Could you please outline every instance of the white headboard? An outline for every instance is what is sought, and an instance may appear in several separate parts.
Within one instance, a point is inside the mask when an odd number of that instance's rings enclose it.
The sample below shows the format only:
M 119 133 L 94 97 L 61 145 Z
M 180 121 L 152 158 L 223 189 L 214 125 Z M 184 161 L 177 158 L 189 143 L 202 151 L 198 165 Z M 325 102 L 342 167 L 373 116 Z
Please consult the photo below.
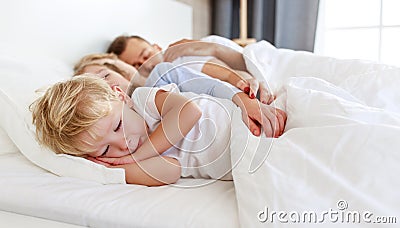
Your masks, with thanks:
M 182 38 L 192 38 L 192 8 L 186 5 L 172 0 L 52 0 L 4 0 L 0 8 L 0 54 L 30 58 L 37 55 L 60 59 L 70 64 L 76 63 L 83 55 L 105 51 L 109 43 L 117 36 L 122 34 L 139 35 L 164 47 L 169 43 Z

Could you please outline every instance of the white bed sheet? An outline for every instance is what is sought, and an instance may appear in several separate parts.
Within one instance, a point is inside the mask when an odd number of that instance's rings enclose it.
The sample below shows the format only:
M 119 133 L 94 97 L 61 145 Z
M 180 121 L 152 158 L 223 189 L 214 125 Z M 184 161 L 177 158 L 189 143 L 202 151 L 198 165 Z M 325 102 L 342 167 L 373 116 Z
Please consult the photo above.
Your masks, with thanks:
M 2 188 L 0 196 L 0 210 L 78 225 L 94 227 L 239 227 L 234 186 L 232 181 L 219 181 L 201 187 L 187 188 L 182 188 L 170 186 L 156 187 L 150 187 L 118 184 L 104 185 L 94 182 L 72 178 L 56 176 L 32 164 L 21 153 L 0 154 L 0 184 Z M 178 183 L 195 185 L 205 182 L 201 180 L 183 179 Z
M 28 216 L 10 212 L 0 211 L 0 225 L 3 227 L 24 228 L 22 227 L 39 228 L 55 228 L 53 227 L 62 228 L 81 228 L 85 226 L 72 225 L 74 224 L 72 224 L 59 222 L 40 218 L 36 217 Z

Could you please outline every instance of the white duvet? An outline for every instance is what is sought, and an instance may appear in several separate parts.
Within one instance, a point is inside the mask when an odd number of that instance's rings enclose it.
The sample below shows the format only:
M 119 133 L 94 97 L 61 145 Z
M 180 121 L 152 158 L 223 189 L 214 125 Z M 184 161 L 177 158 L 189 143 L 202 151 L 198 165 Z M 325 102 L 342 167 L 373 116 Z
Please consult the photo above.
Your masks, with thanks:
M 356 60 L 340 60 L 318 56 L 308 53 L 277 49 L 264 41 L 246 47 L 243 52 L 250 72 L 260 79 L 265 79 L 270 83 L 271 89 L 277 96 L 276 106 L 286 111 L 288 116 L 285 133 L 277 139 L 258 138 L 242 132 L 247 132 L 241 123 L 233 128 L 232 153 L 234 167 L 233 174 L 239 211 L 239 220 L 242 227 L 283 227 L 296 224 L 301 227 L 308 227 L 317 224 L 327 227 L 347 226 L 356 227 L 373 227 L 384 222 L 400 222 L 400 148 L 400 93 L 396 87 L 400 87 L 400 69 L 388 66 Z M 233 122 L 240 123 L 240 114 L 236 113 Z

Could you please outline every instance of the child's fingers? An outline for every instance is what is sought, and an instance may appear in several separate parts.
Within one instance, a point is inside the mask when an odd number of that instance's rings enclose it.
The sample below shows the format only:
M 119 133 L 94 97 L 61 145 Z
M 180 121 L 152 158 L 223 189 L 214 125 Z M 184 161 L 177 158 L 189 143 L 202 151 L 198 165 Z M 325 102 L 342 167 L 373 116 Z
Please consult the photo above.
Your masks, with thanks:
M 97 157 L 96 160 L 98 160 L 102 162 L 114 165 L 116 164 L 115 161 L 116 163 L 116 159 L 114 158 L 101 157 Z
M 262 127 L 267 138 L 268 137 L 279 137 L 283 132 L 285 124 L 286 118 L 286 114 L 281 110 L 271 107 L 272 106 L 262 104 L 260 107 L 261 107 L 261 119 L 260 123 L 262 124 Z
M 249 119 L 249 123 L 248 127 L 251 132 L 254 136 L 260 136 L 261 132 L 261 128 L 259 124 L 257 124 L 257 122 L 251 119 Z
M 109 164 L 116 165 L 122 165 L 127 164 L 134 163 L 134 162 L 133 158 L 129 155 L 127 156 L 116 158 L 103 157 L 99 157 L 95 158 L 101 161 Z
M 110 165 L 109 163 L 104 162 L 92 157 L 88 157 L 85 159 L 87 159 L 98 164 L 103 165 L 107 167 L 111 166 Z
M 285 112 L 279 109 L 276 109 L 277 115 L 279 121 L 280 131 L 280 135 L 282 135 L 284 131 L 285 125 L 287 118 L 287 116 Z
M 242 118 L 247 127 L 253 135 L 258 136 L 261 134 L 261 128 L 259 124 L 254 120 L 248 116 L 246 115 L 248 114 L 243 114 Z
M 269 121 L 271 132 L 266 132 L 266 136 L 269 137 L 278 137 L 283 134 L 284 129 L 286 120 L 286 114 L 282 110 L 274 108 L 275 109 L 271 111 L 273 112 L 264 113 L 267 115 L 263 116 L 268 120 L 265 121 Z
M 274 137 L 276 134 L 276 120 L 274 115 L 269 112 L 263 112 L 262 116 L 261 114 L 262 122 L 262 126 L 266 137 Z

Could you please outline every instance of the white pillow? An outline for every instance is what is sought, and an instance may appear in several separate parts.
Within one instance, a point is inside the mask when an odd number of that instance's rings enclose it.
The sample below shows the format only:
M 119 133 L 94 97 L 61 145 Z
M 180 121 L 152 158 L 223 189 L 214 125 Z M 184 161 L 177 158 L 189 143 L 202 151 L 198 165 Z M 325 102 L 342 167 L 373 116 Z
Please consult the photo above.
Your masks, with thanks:
M 82 158 L 66 155 L 57 155 L 53 152 L 40 146 L 35 139 L 34 130 L 31 113 L 28 106 L 38 97 L 36 90 L 52 84 L 58 81 L 68 79 L 72 74 L 72 67 L 64 63 L 44 58 L 26 59 L 21 60 L 16 58 L 0 56 L 0 106 L 2 109 L 0 116 L 0 126 L 12 140 L 24 156 L 40 167 L 60 176 L 75 177 L 107 184 L 108 183 L 125 183 L 124 169 L 111 169 L 94 163 Z
M 20 151 L 18 149 L 13 142 L 9 137 L 5 131 L 1 128 L 0 129 L 0 155 L 10 153 L 16 153 Z

